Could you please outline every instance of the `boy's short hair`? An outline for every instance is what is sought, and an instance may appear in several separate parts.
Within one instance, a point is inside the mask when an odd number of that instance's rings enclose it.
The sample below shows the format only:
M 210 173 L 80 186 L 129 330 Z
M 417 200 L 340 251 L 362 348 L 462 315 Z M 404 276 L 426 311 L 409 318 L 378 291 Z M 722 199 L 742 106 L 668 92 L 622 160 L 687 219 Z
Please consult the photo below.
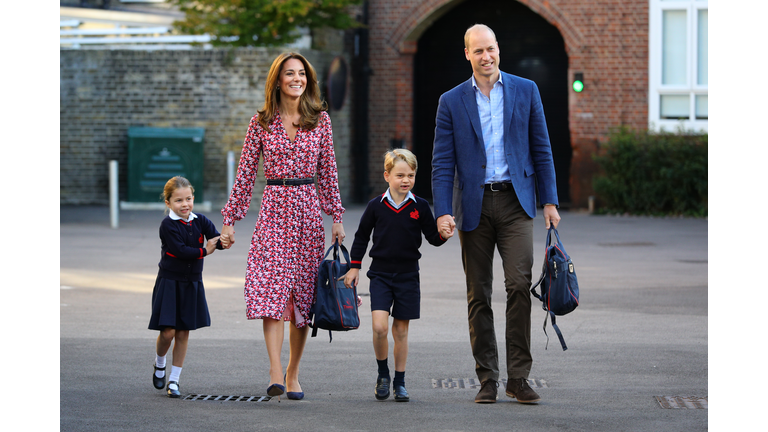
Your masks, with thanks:
M 401 160 L 405 162 L 415 171 L 417 171 L 418 165 L 416 157 L 412 152 L 406 149 L 399 148 L 401 149 L 394 149 L 386 152 L 384 156 L 384 167 L 386 172 L 390 172 L 398 160 Z

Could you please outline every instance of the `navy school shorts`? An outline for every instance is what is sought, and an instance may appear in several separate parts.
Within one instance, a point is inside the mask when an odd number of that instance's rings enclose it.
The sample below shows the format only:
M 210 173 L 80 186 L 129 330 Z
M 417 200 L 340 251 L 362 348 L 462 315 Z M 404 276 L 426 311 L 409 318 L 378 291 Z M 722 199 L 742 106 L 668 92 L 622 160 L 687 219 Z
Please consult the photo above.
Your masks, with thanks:
M 370 280 L 369 286 L 371 310 L 383 310 L 389 312 L 392 317 L 401 320 L 420 319 L 420 287 L 419 272 L 393 273 L 378 272 L 369 270 L 366 274 Z

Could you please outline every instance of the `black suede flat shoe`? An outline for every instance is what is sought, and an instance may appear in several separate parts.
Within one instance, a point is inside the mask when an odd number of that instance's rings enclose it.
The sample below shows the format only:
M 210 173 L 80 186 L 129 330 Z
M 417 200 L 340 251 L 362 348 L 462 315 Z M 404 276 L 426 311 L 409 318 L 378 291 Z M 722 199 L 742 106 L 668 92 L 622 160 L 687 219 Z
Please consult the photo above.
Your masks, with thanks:
M 180 392 L 180 388 L 178 382 L 174 381 L 169 381 L 167 387 L 167 393 L 168 397 L 173 398 L 180 398 L 181 394 Z M 175 385 L 175 388 L 171 387 Z
M 165 386 L 165 380 L 166 378 L 165 373 L 162 378 L 158 378 L 156 375 L 156 371 L 165 371 L 165 367 L 159 369 L 156 365 L 152 365 L 154 366 L 154 370 L 152 378 L 153 378 L 153 384 L 156 389 L 158 389 L 162 390 Z

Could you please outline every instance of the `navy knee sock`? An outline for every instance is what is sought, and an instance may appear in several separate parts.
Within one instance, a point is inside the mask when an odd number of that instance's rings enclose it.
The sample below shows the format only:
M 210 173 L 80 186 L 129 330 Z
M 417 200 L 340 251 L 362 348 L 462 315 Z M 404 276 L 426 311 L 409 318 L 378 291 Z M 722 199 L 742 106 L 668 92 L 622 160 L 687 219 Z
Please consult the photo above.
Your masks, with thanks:
M 378 377 L 381 378 L 390 378 L 390 372 L 387 363 L 387 359 L 381 360 L 376 360 L 378 367 Z
M 401 371 L 395 371 L 395 374 L 393 382 L 393 386 L 398 386 L 396 385 L 404 386 L 404 379 L 405 371 L 399 372 Z

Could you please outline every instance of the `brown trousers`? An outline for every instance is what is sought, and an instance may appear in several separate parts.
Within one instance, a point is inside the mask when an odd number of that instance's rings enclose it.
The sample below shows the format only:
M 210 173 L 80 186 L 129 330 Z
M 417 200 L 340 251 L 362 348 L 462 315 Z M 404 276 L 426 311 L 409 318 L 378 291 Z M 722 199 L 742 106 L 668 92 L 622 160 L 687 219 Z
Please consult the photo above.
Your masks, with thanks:
M 528 378 L 532 365 L 530 349 L 531 315 L 531 298 L 530 291 L 533 261 L 533 219 L 527 215 L 520 204 L 514 190 L 500 192 L 484 191 L 479 227 L 471 231 L 458 231 L 462 250 L 462 260 L 466 277 L 470 342 L 476 364 L 476 374 L 481 382 L 491 378 L 499 382 L 499 363 L 492 305 L 494 247 L 498 248 L 503 267 L 506 293 L 506 357 L 508 378 Z

